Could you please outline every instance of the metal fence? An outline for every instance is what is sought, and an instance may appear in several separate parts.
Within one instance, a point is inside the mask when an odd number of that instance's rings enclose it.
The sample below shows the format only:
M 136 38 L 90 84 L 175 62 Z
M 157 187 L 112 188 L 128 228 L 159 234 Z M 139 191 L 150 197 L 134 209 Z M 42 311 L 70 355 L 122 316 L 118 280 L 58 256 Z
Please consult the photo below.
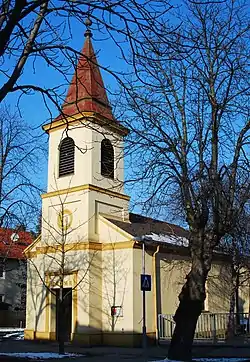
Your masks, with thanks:
M 215 343 L 217 341 L 226 339 L 228 335 L 229 327 L 232 334 L 236 336 L 237 335 L 248 334 L 250 324 L 249 313 L 239 313 L 235 314 L 223 313 L 202 313 L 199 318 L 197 324 L 194 339 L 203 340 L 209 340 Z M 173 315 L 169 314 L 164 315 L 159 313 L 158 318 L 158 336 L 159 340 L 164 340 L 171 339 L 174 330 L 175 324 L 173 319 Z

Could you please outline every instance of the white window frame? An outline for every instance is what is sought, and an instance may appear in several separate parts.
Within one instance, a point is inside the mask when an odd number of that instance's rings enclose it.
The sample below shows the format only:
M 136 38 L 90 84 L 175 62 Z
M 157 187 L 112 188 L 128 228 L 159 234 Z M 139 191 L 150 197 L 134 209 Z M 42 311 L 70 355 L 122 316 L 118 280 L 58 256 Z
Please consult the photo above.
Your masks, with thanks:
M 206 281 L 205 288 L 206 294 L 206 298 L 204 302 L 204 307 L 203 312 L 209 312 L 209 305 L 208 294 L 209 296 L 208 289 L 208 281 Z
M 3 273 L 1 277 L 0 275 L 0 280 L 4 280 L 6 275 L 6 272 L 3 267 Z

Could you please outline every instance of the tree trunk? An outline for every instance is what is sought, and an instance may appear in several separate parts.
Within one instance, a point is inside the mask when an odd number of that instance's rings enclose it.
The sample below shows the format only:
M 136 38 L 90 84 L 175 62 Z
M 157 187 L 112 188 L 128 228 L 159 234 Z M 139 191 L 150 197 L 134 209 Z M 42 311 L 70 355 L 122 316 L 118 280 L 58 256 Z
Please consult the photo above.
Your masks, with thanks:
M 64 318 L 64 300 L 59 295 L 58 308 L 58 323 L 57 328 L 58 326 L 58 334 L 57 332 L 58 338 L 58 350 L 59 354 L 63 354 L 65 353 L 64 338 L 64 322 L 63 324 Z
M 168 353 L 168 358 L 172 360 L 189 361 L 192 359 L 192 345 L 197 321 L 202 311 L 203 301 L 181 300 L 178 308 L 175 314 L 174 320 L 176 324 L 173 336 L 172 337 L 170 347 Z
M 204 258 L 200 257 L 204 251 L 197 252 L 197 248 L 192 257 L 192 268 L 190 272 L 187 276 L 187 280 L 183 287 L 179 297 L 180 302 L 174 317 L 176 325 L 168 353 L 168 358 L 172 360 L 189 361 L 192 359 L 192 345 L 197 321 L 203 309 L 204 300 L 206 296 L 205 291 L 205 285 L 208 272 L 211 266 L 211 257 L 207 258 L 204 263 Z M 192 249 L 191 254 L 192 256 Z
M 229 317 L 227 329 L 227 339 L 229 339 L 229 340 L 233 338 L 235 333 L 235 314 L 236 300 L 235 296 L 236 296 L 235 290 L 236 280 L 236 275 L 234 262 L 232 260 L 231 267 L 231 283 L 232 287 L 231 291 L 230 300 Z
M 239 278 L 239 269 L 237 269 L 236 279 L 235 288 L 235 294 L 236 312 L 236 317 L 237 331 L 240 332 L 241 332 L 241 312 L 239 304 L 239 283 L 240 285 Z
M 111 324 L 111 329 L 113 333 L 115 330 L 115 317 L 116 316 L 112 315 Z
M 235 289 L 234 284 L 233 286 L 230 298 L 230 302 L 229 317 L 227 329 L 227 339 L 229 340 L 233 338 L 235 333 L 235 320 L 234 316 L 235 306 Z

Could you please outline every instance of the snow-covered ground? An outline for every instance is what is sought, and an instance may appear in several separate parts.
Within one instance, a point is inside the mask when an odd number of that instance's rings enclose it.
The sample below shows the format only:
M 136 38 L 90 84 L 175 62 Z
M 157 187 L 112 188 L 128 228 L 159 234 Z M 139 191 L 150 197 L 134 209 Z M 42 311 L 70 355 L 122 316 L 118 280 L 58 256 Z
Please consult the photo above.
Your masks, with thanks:
M 24 332 L 20 331 L 21 332 L 14 332 L 6 334 L 2 336 L 2 339 L 6 339 L 19 340 L 24 340 Z
M 24 329 L 22 328 L 0 328 L 0 334 L 2 339 L 22 340 L 24 339 Z
M 39 360 L 40 359 L 44 360 L 47 359 L 52 359 L 65 358 L 65 357 L 69 358 L 74 357 L 78 357 L 82 356 L 82 355 L 71 353 L 66 353 L 63 355 L 57 354 L 59 353 L 41 352 L 34 353 L 32 352 L 27 352 L 25 353 L 0 353 L 0 355 L 15 357 L 33 359 L 33 360 L 35 359 Z
M 84 355 L 69 353 L 65 353 L 63 356 L 57 353 L 45 352 L 34 352 L 16 353 L 0 353 L 0 355 L 23 358 L 31 359 L 36 360 L 41 360 L 61 358 L 68 357 L 79 357 Z M 0 333 L 2 340 L 6 339 L 17 340 L 24 340 L 24 328 L 0 328 Z M 200 362 L 238 362 L 249 361 L 250 359 L 246 358 L 195 358 L 195 361 Z M 150 361 L 151 362 L 180 362 L 167 359 L 162 360 Z
M 34 353 L 32 352 L 27 352 L 25 353 L 0 353 L 0 357 L 2 355 L 14 357 L 24 358 L 36 360 L 40 360 L 65 358 L 65 357 L 69 358 L 79 357 L 85 355 L 70 353 L 66 353 L 63 355 L 57 354 L 59 353 L 41 352 Z M 195 361 L 204 362 L 236 362 L 247 361 L 247 359 L 245 358 L 197 358 L 199 359 L 195 359 Z M 151 361 L 152 362 L 180 362 L 178 361 L 168 360 L 167 358 L 163 360 Z
M 14 332 L 23 332 L 24 330 L 24 328 L 7 327 L 6 327 L 0 327 L 0 333 L 5 332 L 11 333 Z
M 82 355 L 71 353 L 66 353 L 63 355 L 57 354 L 59 353 L 43 352 L 37 352 L 13 353 L 15 352 L 7 353 L 2 352 L 1 351 L 0 356 L 9 356 L 14 357 L 25 358 L 35 360 L 57 359 L 61 358 L 70 357 L 77 357 L 82 356 Z M 0 334 L 2 334 L 2 339 L 5 339 L 20 340 L 24 339 L 24 329 L 20 328 L 0 328 Z
M 202 362 L 238 362 L 247 361 L 250 359 L 244 358 L 194 358 L 195 361 Z M 162 360 L 152 361 L 150 362 L 181 362 L 179 361 L 170 360 L 166 358 L 167 359 Z

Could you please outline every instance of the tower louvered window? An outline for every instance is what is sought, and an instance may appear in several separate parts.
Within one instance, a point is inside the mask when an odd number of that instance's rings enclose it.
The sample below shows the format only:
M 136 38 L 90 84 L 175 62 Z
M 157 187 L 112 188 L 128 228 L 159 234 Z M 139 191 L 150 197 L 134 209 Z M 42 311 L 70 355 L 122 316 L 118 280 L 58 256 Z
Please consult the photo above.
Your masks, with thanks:
M 74 141 L 72 138 L 68 137 L 64 139 L 63 139 L 60 145 L 59 154 L 59 177 L 71 174 L 75 173 L 74 172 L 74 166 L 75 146 Z
M 101 145 L 101 175 L 106 176 L 104 177 L 114 178 L 114 150 L 110 140 L 106 139 L 103 139 Z

